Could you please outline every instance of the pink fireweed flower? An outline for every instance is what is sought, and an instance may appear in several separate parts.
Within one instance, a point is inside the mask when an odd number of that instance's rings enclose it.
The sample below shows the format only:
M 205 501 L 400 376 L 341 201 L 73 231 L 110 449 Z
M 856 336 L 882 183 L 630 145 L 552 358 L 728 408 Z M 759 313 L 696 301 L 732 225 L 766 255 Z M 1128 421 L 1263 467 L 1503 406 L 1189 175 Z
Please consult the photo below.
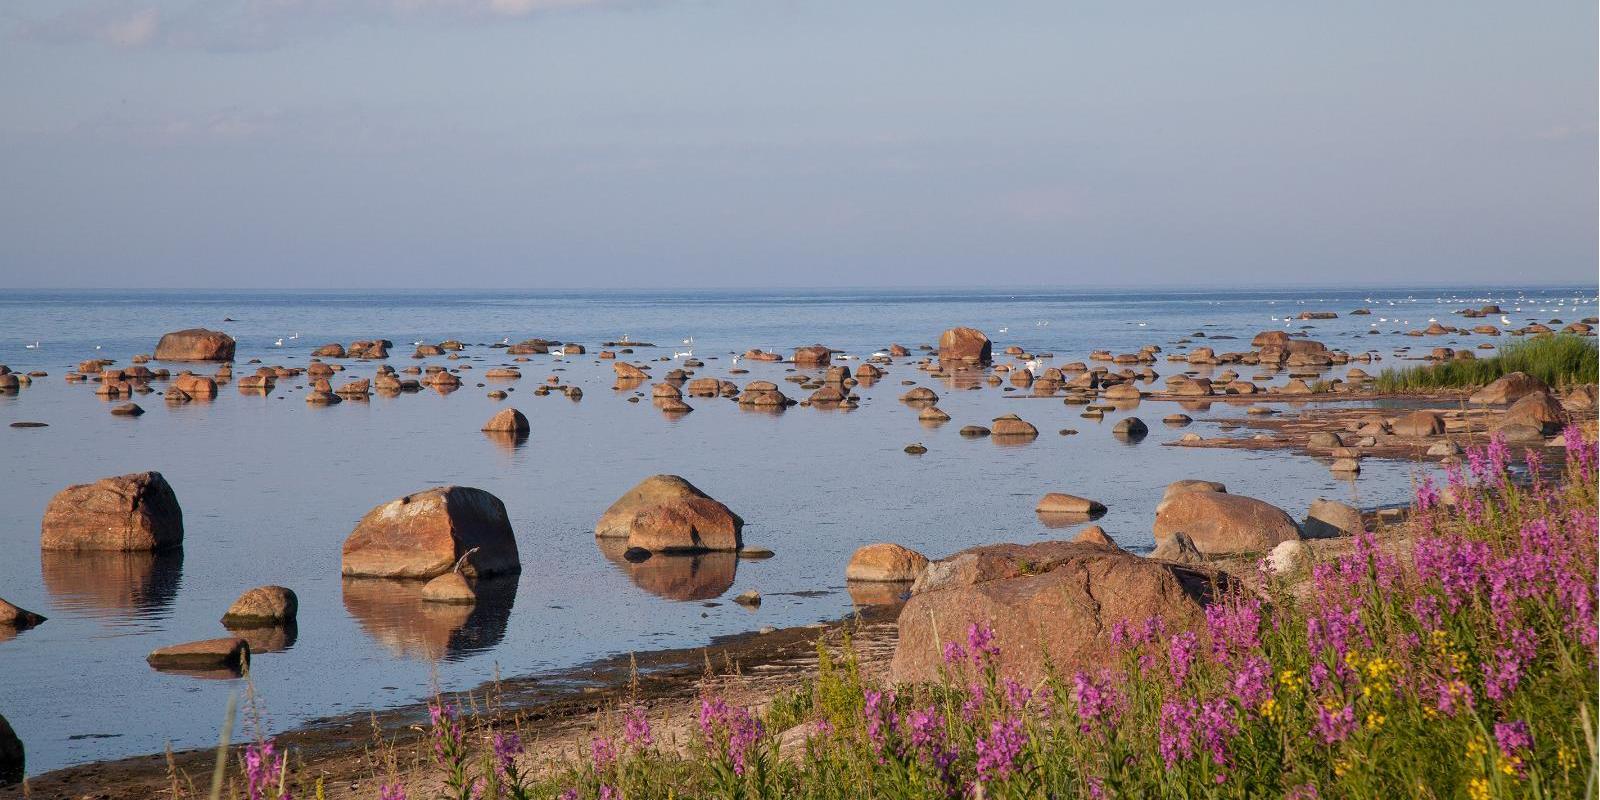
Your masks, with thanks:
M 966 660 L 967 656 L 966 652 L 958 642 L 952 641 L 948 641 L 943 644 L 943 659 L 946 664 L 952 665 L 957 664 Z
M 1494 659 L 1483 664 L 1484 680 L 1484 692 L 1490 699 L 1498 702 L 1507 700 L 1520 684 L 1523 667 L 1522 659 L 1515 649 L 1509 648 L 1496 649 Z
M 391 784 L 385 783 L 380 786 L 379 800 L 407 800 L 407 791 L 403 784 L 397 783 Z
M 508 775 L 515 765 L 515 757 L 523 753 L 524 749 L 519 733 L 495 733 L 492 739 L 492 751 L 497 772 L 503 776 Z
M 1335 744 L 1348 738 L 1356 729 L 1355 716 L 1353 706 L 1347 704 L 1342 707 L 1331 710 L 1319 703 L 1316 709 L 1317 715 L 1313 735 L 1327 745 Z
M 750 750 L 759 740 L 764 730 L 761 722 L 753 718 L 746 709 L 730 707 L 724 700 L 718 698 L 713 700 L 701 699 L 699 724 L 707 750 L 718 758 L 726 758 L 731 764 L 736 775 L 744 775 Z
M 973 682 L 969 684 L 967 699 L 963 700 L 962 711 L 963 720 L 971 721 L 982 709 L 986 701 L 986 686 L 980 682 Z
M 1441 714 L 1447 717 L 1454 717 L 1459 710 L 1472 710 L 1475 704 L 1475 699 L 1472 687 L 1462 680 L 1449 680 L 1438 683 L 1436 694 L 1436 710 Z
M 867 736 L 875 753 L 881 754 L 887 742 L 887 737 L 895 732 L 897 719 L 894 712 L 895 694 L 892 690 L 886 693 L 867 689 L 864 693 L 864 705 L 863 714 Z
M 1224 602 L 1211 604 L 1205 611 L 1207 625 L 1210 636 L 1213 657 L 1221 664 L 1231 664 L 1234 657 L 1260 648 L 1261 602 L 1258 598 L 1246 598 L 1234 597 Z
M 1533 739 L 1529 727 L 1525 721 L 1519 720 L 1508 722 L 1497 722 L 1494 727 L 1494 735 L 1503 760 L 1512 766 L 1519 776 L 1527 772 L 1523 761 L 1533 745 Z
M 645 710 L 643 706 L 636 706 L 628 711 L 624 717 L 624 724 L 623 739 L 629 746 L 640 749 L 650 746 L 654 743 L 652 729 Z
M 909 732 L 909 752 L 923 763 L 933 766 L 942 773 L 946 773 L 958 757 L 957 750 L 948 747 L 944 721 L 936 706 L 931 705 L 924 709 L 913 710 L 905 718 L 905 727 Z
M 618 756 L 615 746 L 609 739 L 602 737 L 594 737 L 591 742 L 591 760 L 596 773 L 603 772 L 617 762 Z
M 619 791 L 614 787 L 608 784 L 601 784 L 598 794 L 599 800 L 618 800 L 621 796 Z
M 1173 636 L 1169 643 L 1169 672 L 1175 686 L 1181 687 L 1186 679 L 1192 667 L 1197 647 L 1197 636 L 1190 631 Z
M 1232 678 L 1231 687 L 1242 708 L 1254 711 L 1273 696 L 1273 667 L 1263 656 L 1252 655 L 1244 658 L 1241 665 Z
M 1213 764 L 1221 767 L 1228 763 L 1226 746 L 1228 739 L 1238 732 L 1237 718 L 1233 709 L 1226 699 L 1220 697 L 1209 700 L 1202 704 L 1199 719 L 1199 729 L 1205 747 L 1211 755 Z
M 1033 694 L 1032 689 L 1009 677 L 1005 677 L 1002 682 L 1008 707 L 1014 710 L 1020 711 L 1027 707 L 1032 700 Z
M 579 796 L 578 789 L 569 787 L 558 796 L 560 800 L 578 800 Z
M 288 800 L 291 795 L 285 790 L 272 794 L 284 767 L 285 757 L 275 752 L 275 744 L 271 739 L 259 744 L 252 744 L 246 747 L 244 756 L 247 797 L 251 800 Z
M 1192 758 L 1194 751 L 1194 737 L 1199 707 L 1194 699 L 1187 698 L 1182 700 L 1169 699 L 1164 702 L 1161 708 L 1159 725 L 1158 750 L 1168 769 L 1174 768 L 1179 762 Z
M 985 661 L 998 656 L 1000 652 L 998 645 L 994 643 L 995 635 L 992 627 L 974 622 L 969 624 L 967 635 L 968 650 L 973 664 L 980 667 Z
M 979 739 L 975 744 L 977 758 L 976 769 L 979 780 L 987 782 L 1006 777 L 1014 770 L 1016 760 L 1027 743 L 1027 734 L 1022 719 L 1014 717 L 993 722 L 988 735 Z
M 1081 671 L 1074 674 L 1072 696 L 1080 722 L 1080 731 L 1087 733 L 1096 725 L 1114 726 L 1120 717 L 1123 697 L 1113 682 L 1111 672 L 1102 671 L 1101 680 L 1097 681 Z
M 1440 505 L 1440 494 L 1434 484 L 1431 476 L 1423 475 L 1417 485 L 1415 491 L 1415 502 L 1419 512 L 1426 512 Z

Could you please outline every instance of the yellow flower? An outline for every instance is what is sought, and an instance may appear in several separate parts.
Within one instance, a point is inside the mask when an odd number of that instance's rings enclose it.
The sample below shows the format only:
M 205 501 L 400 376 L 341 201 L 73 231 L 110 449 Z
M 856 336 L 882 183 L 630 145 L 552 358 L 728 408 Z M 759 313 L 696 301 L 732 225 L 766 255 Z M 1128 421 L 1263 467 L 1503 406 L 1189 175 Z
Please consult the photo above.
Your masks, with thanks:
M 1566 743 L 1562 743 L 1559 747 L 1557 752 L 1558 764 L 1564 771 L 1570 771 L 1575 765 L 1575 760 L 1573 751 L 1567 747 Z
M 1375 712 L 1369 712 L 1365 719 L 1366 727 L 1375 729 L 1381 727 L 1386 721 L 1386 716 Z
M 1478 758 L 1484 755 L 1487 751 L 1486 745 L 1480 738 L 1474 737 L 1467 741 L 1466 751 L 1468 758 Z
M 1278 714 L 1279 708 L 1275 698 L 1269 697 L 1260 706 L 1260 713 L 1266 718 L 1275 720 Z
M 1481 778 L 1473 778 L 1469 783 L 1468 787 L 1470 800 L 1488 800 L 1489 796 L 1489 785 L 1487 779 Z

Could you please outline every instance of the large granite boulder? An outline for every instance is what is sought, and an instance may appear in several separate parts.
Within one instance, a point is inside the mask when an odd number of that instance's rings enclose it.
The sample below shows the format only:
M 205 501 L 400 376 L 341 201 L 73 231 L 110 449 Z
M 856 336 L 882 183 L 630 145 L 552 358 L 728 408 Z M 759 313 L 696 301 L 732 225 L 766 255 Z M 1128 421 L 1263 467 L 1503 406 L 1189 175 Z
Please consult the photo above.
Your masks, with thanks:
M 794 352 L 793 362 L 798 367 L 825 367 L 830 363 L 833 351 L 825 345 L 816 344 L 808 346 L 797 347 Z
M 1359 534 L 1364 530 L 1360 509 L 1345 503 L 1319 498 L 1311 504 L 1302 528 L 1305 538 L 1329 538 Z
M 83 551 L 150 551 L 181 547 L 183 537 L 182 512 L 174 493 L 160 473 L 151 471 L 106 478 L 91 484 L 72 485 L 56 494 L 47 507 L 41 526 L 41 547 L 45 550 Z
M 941 335 L 938 347 L 938 357 L 943 362 L 963 362 L 986 363 L 991 362 L 992 344 L 988 337 L 981 331 L 968 327 L 957 327 L 944 331 Z
M 1540 391 L 1548 393 L 1551 388 L 1541 380 L 1520 371 L 1506 374 L 1468 397 L 1469 402 L 1474 404 L 1495 405 L 1510 404 L 1533 392 Z
M 644 479 L 612 504 L 597 521 L 595 535 L 599 538 L 626 538 L 630 547 L 659 552 L 732 551 L 742 548 L 742 519 L 722 503 L 708 496 L 681 476 L 661 474 Z
M 1413 437 L 1428 437 L 1442 434 L 1445 430 L 1445 422 L 1441 415 L 1435 412 L 1424 410 L 1418 410 L 1402 416 L 1394 420 L 1390 426 L 1391 430 L 1395 435 Z
M 1520 425 L 1527 425 L 1538 429 L 1542 435 L 1551 435 L 1557 433 L 1565 426 L 1567 419 L 1566 409 L 1550 394 L 1543 391 L 1534 391 L 1523 396 L 1512 404 L 1500 422 L 1501 426 Z
M 233 361 L 236 341 L 226 333 L 200 328 L 193 328 L 164 334 L 159 341 L 154 353 L 154 359 L 164 361 Z
M 462 571 L 478 577 L 520 571 L 518 549 L 504 504 L 496 496 L 477 488 L 446 486 L 421 491 L 377 506 L 364 516 L 343 544 L 342 573 L 347 576 L 402 578 L 430 578 L 447 572 L 465 555 Z
M 1186 533 L 1201 552 L 1207 555 L 1218 555 L 1269 551 L 1280 542 L 1301 538 L 1299 527 L 1286 512 L 1266 502 L 1238 495 L 1208 491 L 1189 491 L 1167 498 L 1158 507 L 1153 532 L 1158 543 L 1178 532 Z
M 1110 665 L 1117 657 L 1110 640 L 1112 628 L 1121 621 L 1139 623 L 1154 616 L 1163 619 L 1170 631 L 1189 629 L 1204 624 L 1204 610 L 1225 577 L 1188 566 L 1146 559 L 1097 544 L 1053 541 L 1029 545 L 1007 544 L 981 546 L 929 564 L 898 619 L 899 635 L 890 673 L 894 682 L 930 682 L 939 680 L 943 642 L 965 642 L 970 623 L 991 626 L 999 649 L 998 666 L 1002 674 L 1029 683 L 1043 679 L 1047 661 L 1064 674 Z
M 883 582 L 909 582 L 919 577 L 926 568 L 929 562 L 927 558 L 918 552 L 894 543 L 873 543 L 857 549 L 846 566 L 846 579 L 850 581 Z

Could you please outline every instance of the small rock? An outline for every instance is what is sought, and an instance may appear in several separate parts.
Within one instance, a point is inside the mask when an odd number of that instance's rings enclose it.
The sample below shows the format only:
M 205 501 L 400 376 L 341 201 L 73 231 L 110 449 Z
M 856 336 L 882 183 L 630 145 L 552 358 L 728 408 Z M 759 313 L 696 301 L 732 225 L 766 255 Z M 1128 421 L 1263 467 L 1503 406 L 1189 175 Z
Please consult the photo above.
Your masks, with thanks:
M 123 416 L 136 417 L 145 413 L 144 409 L 135 403 L 130 402 L 118 405 L 111 409 L 111 414 L 118 416 Z
M 1107 507 L 1096 501 L 1068 494 L 1051 492 L 1043 496 L 1036 507 L 1036 513 L 1047 514 L 1051 513 L 1082 514 L 1092 515 L 1105 513 Z
M 244 638 L 223 637 L 186 643 L 159 649 L 149 654 L 146 661 L 155 669 L 200 670 L 226 669 L 238 673 L 248 668 L 250 657 L 249 644 Z
M 1119 437 L 1132 439 L 1141 438 L 1148 434 L 1148 428 L 1144 422 L 1137 417 L 1127 417 L 1117 422 L 1112 429 L 1112 434 Z
M 738 595 L 734 598 L 734 602 L 751 608 L 760 607 L 762 600 L 762 596 L 757 592 L 753 590 L 748 590 Z
M 857 549 L 850 559 L 845 571 L 846 579 L 852 581 L 883 582 L 899 582 L 915 580 L 927 567 L 928 559 L 918 552 L 894 543 L 873 543 Z
M 929 450 L 925 446 L 919 443 L 914 443 L 904 447 L 904 453 L 915 455 L 925 454 Z
M 295 622 L 299 603 L 296 594 L 287 587 L 268 585 L 250 589 L 241 595 L 227 610 L 222 619 L 222 623 L 230 628 L 279 625 Z

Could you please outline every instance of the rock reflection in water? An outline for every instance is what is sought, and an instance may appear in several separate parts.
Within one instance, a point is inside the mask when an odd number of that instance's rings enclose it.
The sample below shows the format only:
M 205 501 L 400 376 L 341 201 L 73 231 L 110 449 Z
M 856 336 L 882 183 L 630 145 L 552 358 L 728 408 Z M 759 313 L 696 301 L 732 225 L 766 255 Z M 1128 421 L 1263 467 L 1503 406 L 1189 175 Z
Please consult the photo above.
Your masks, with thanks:
M 847 589 L 853 603 L 858 606 L 881 605 L 891 605 L 904 602 L 910 595 L 912 582 L 847 581 Z
M 689 601 L 713 599 L 726 593 L 733 586 L 738 559 L 736 554 L 729 552 L 714 552 L 678 555 L 655 554 L 642 561 L 634 562 L 623 557 L 628 548 L 625 539 L 605 538 L 595 540 L 603 556 L 628 575 L 631 580 L 642 589 L 658 596 L 672 600 Z
M 494 445 L 508 453 L 513 453 L 529 440 L 529 434 L 525 432 L 519 433 L 504 431 L 483 431 L 483 435 Z
M 261 627 L 228 627 L 229 634 L 245 639 L 249 643 L 252 654 L 284 652 L 294 646 L 298 636 L 297 623 L 291 622 L 286 625 L 280 625 Z
M 503 639 L 514 601 L 518 576 L 514 574 L 481 580 L 476 584 L 477 602 L 471 606 L 423 602 L 421 596 L 423 581 L 362 578 L 344 578 L 342 584 L 344 605 L 349 613 L 372 638 L 398 656 L 422 661 L 459 660 L 471 654 L 493 648 Z
M 51 596 L 55 607 L 68 610 L 92 610 L 102 615 L 141 618 L 162 616 L 171 606 L 181 583 L 183 552 L 180 548 L 158 552 L 91 552 L 41 551 L 41 569 L 44 586 Z

